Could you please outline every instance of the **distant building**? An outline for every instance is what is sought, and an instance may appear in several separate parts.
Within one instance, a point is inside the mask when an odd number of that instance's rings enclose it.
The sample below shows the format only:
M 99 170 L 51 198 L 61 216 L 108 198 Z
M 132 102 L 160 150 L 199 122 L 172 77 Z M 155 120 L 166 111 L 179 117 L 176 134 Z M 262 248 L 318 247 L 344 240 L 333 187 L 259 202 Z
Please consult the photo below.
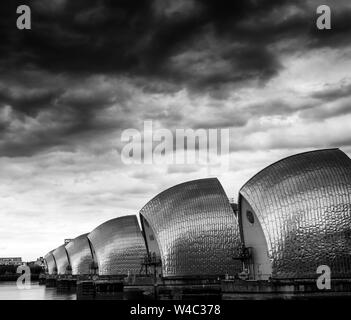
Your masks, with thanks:
M 43 257 L 39 257 L 34 263 L 34 265 L 37 265 L 41 267 L 45 267 L 45 262 Z
M 22 258 L 20 257 L 6 257 L 4 258 L 0 258 L 0 265 L 18 265 L 22 264 Z

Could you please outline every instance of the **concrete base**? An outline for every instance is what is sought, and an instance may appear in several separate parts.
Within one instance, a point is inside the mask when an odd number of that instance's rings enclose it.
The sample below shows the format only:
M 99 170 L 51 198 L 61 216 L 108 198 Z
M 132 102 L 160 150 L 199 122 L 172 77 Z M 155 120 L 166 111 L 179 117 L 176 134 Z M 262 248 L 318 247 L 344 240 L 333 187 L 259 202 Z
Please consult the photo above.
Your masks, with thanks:
M 157 284 L 157 299 L 162 300 L 191 300 L 195 299 L 208 300 L 220 300 L 221 296 L 221 289 L 220 280 L 216 279 L 186 278 L 188 279 L 158 279 Z
M 47 276 L 45 282 L 46 287 L 50 288 L 52 287 L 56 287 L 57 285 L 57 281 L 56 276 Z
M 162 279 L 158 278 L 155 283 L 154 277 L 144 277 L 126 278 L 122 280 L 113 280 L 103 279 L 78 281 L 77 286 L 77 300 L 84 300 L 136 300 L 190 300 L 194 299 L 211 300 L 215 299 L 218 300 L 221 298 L 221 288 L 219 280 L 193 279 Z
M 223 300 L 249 300 L 286 299 L 307 299 L 314 298 L 337 297 L 351 297 L 351 279 L 336 279 L 331 281 L 331 290 L 319 290 L 316 284 L 316 280 L 312 280 L 297 279 L 295 280 L 283 280 L 261 281 L 226 280 L 221 281 L 221 291 Z
M 52 276 L 46 279 L 47 286 L 53 286 L 57 285 L 58 290 L 62 289 L 67 290 L 74 288 L 76 283 L 77 300 L 190 300 L 199 299 L 204 301 L 209 300 L 257 300 L 280 299 L 303 299 L 333 297 L 351 297 L 351 279 L 334 279 L 331 283 L 331 290 L 319 290 L 316 285 L 316 281 L 312 279 L 308 280 L 281 280 L 259 281 L 229 280 L 192 278 L 182 279 L 181 278 L 165 279 L 159 278 L 155 279 L 151 276 L 127 277 L 82 277 L 79 279 L 69 279 L 60 277 L 56 280 Z
M 62 277 L 64 278 L 58 278 L 57 281 L 57 291 L 60 292 L 75 292 L 76 290 L 77 280 L 74 278 L 66 278 Z
M 95 290 L 94 281 L 90 280 L 84 280 L 82 281 L 78 281 L 77 284 L 77 300 L 94 300 L 95 298 Z
M 39 277 L 38 281 L 39 279 L 39 285 L 45 285 L 46 283 L 46 275 L 44 274 L 40 274 Z
M 77 300 L 123 300 L 123 290 L 124 286 L 123 281 L 119 280 L 105 280 L 107 279 L 102 280 L 85 280 L 77 282 Z

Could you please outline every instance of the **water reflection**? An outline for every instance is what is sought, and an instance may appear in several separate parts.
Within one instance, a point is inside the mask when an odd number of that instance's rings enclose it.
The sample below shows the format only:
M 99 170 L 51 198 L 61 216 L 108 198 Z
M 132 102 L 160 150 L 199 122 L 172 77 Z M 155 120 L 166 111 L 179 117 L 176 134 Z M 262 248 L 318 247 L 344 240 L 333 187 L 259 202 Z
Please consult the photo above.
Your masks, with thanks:
M 58 293 L 56 288 L 48 288 L 44 285 L 39 285 L 38 282 L 33 282 L 30 289 L 18 289 L 15 282 L 0 282 L 0 300 L 76 300 L 76 293 Z

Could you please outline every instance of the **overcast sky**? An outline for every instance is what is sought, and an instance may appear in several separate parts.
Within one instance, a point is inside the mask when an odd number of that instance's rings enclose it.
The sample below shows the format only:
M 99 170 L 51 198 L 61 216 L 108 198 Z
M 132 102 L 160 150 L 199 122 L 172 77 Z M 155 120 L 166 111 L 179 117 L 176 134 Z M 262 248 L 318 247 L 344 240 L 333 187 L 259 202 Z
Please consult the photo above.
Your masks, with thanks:
M 241 186 L 256 172 L 271 163 L 291 154 L 321 148 L 338 147 L 351 156 L 351 2 L 347 0 L 320 1 L 316 0 L 246 0 L 238 1 L 172 0 L 100 0 L 39 0 L 27 1 L 32 10 L 32 30 L 20 31 L 16 28 L 16 8 L 13 0 L 0 3 L 0 256 L 22 256 L 25 260 L 38 258 L 63 243 L 64 238 L 71 238 L 90 231 L 104 221 L 125 214 L 136 214 L 147 201 L 161 191 L 183 181 L 212 176 L 218 177 L 229 197 L 236 197 Z M 152 120 L 156 128 L 205 128 L 230 128 L 230 167 L 209 168 L 193 165 L 126 165 L 121 162 L 121 131 L 128 128 L 143 128 L 143 120 Z M 332 10 L 332 30 L 316 30 L 316 8 L 322 4 L 329 4 Z

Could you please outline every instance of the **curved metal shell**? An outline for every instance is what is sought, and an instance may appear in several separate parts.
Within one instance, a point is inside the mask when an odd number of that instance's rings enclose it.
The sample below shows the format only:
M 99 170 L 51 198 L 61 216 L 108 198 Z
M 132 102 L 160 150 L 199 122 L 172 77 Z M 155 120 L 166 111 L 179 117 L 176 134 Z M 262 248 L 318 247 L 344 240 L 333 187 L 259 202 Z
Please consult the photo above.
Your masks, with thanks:
M 57 274 L 66 274 L 67 272 L 67 267 L 69 266 L 69 262 L 67 252 L 65 246 L 66 245 L 62 245 L 53 251 L 53 255 L 55 259 L 57 268 Z
M 45 260 L 48 274 L 52 274 L 56 273 L 57 269 L 56 262 L 54 257 L 52 253 L 54 252 L 52 251 L 45 255 L 44 260 Z
M 146 227 L 145 235 L 148 248 L 153 247 L 155 253 L 160 255 L 162 262 L 162 273 L 164 277 L 174 277 L 235 274 L 240 270 L 240 263 L 232 259 L 234 254 L 240 246 L 239 226 L 228 199 L 219 181 L 215 178 L 190 181 L 177 185 L 159 194 L 145 205 L 140 212 L 141 219 Z
M 118 275 L 137 274 L 141 271 L 142 262 L 146 254 L 145 242 L 142 235 L 136 216 L 132 215 L 115 218 L 102 224 L 92 231 L 88 236 L 94 249 L 98 265 L 99 275 Z
M 329 149 L 310 152 L 296 155 L 282 160 L 268 167 L 260 172 L 245 184 L 240 191 L 239 203 L 242 219 L 257 217 L 267 242 L 268 255 L 271 262 L 272 276 L 278 278 L 315 278 L 317 267 L 321 265 L 329 265 L 333 277 L 351 276 L 351 161 L 340 149 Z M 246 201 L 255 213 L 243 212 Z M 244 236 L 244 242 L 251 241 Z
M 72 268 L 72 275 L 82 275 L 90 273 L 90 269 L 93 262 L 93 258 L 91 248 L 87 237 L 88 233 L 80 236 L 72 240 L 66 245 L 66 249 L 68 254 L 70 263 Z

